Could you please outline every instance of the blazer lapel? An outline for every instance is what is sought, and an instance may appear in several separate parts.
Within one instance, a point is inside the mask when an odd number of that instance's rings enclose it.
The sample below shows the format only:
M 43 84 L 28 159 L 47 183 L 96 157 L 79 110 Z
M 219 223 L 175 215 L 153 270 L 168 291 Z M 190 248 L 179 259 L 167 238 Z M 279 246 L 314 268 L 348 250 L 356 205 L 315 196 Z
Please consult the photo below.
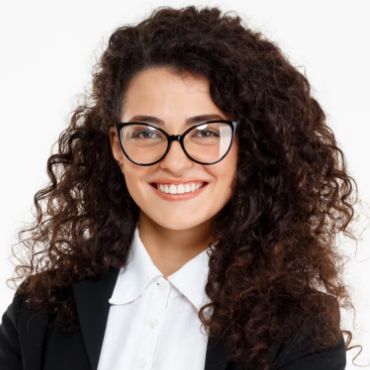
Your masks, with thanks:
M 222 341 L 216 341 L 210 337 L 208 341 L 207 349 L 206 354 L 205 366 L 204 370 L 225 370 L 227 365 L 229 361 L 228 354 L 225 346 Z
M 19 330 L 20 334 L 19 338 L 21 346 L 24 350 L 24 354 L 23 365 L 25 370 L 41 369 L 41 365 L 43 345 L 47 323 L 47 316 L 45 310 L 43 310 L 30 314 L 30 310 L 20 310 L 19 325 Z
M 76 308 L 80 324 L 82 335 L 85 345 L 91 368 L 95 370 L 97 369 L 99 358 L 104 336 L 105 329 L 109 311 L 109 304 L 108 300 L 112 293 L 117 277 L 119 270 L 115 268 L 110 268 L 104 276 L 96 280 L 82 280 L 72 285 Z
M 111 267 L 104 276 L 96 280 L 83 280 L 73 284 L 72 287 L 82 335 L 85 345 L 91 368 L 95 370 L 97 369 L 101 349 L 102 345 L 110 306 L 108 301 L 113 291 L 114 287 L 119 271 L 118 269 Z M 206 355 L 205 370 L 225 370 L 228 362 L 227 352 L 222 342 L 217 342 L 209 337 Z

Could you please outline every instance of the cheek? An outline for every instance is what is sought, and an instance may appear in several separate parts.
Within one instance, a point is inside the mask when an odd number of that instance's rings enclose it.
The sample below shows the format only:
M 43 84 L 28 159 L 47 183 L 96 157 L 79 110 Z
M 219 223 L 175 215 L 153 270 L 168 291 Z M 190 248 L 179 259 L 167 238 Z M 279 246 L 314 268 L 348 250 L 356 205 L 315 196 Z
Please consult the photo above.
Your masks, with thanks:
M 214 171 L 218 178 L 222 178 L 225 182 L 231 182 L 237 171 L 237 146 L 233 145 L 226 157 L 214 167 Z
M 222 190 L 228 198 L 233 190 L 233 188 L 237 173 L 237 157 L 233 155 L 227 158 L 229 159 L 223 163 L 219 168 L 215 169 L 215 172 L 214 172 L 220 187 L 222 187 Z
M 138 191 L 139 189 L 139 184 L 142 178 L 144 178 L 147 171 L 144 167 L 136 166 L 133 164 L 129 163 L 125 160 L 124 160 L 121 166 L 121 170 L 124 176 L 125 181 L 128 189 L 130 193 L 134 193 Z
M 229 198 L 232 188 L 235 176 L 236 176 L 236 164 L 232 161 L 228 161 L 219 166 L 212 169 L 212 171 L 209 171 L 212 175 L 216 182 L 217 194 L 223 195 L 227 198 Z

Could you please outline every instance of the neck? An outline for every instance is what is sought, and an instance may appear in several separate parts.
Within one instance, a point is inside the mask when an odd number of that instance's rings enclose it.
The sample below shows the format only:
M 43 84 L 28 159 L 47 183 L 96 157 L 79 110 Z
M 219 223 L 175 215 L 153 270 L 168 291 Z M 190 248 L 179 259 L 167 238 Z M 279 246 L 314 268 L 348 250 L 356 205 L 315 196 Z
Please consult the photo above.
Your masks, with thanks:
M 139 220 L 139 235 L 145 247 L 153 262 L 166 278 L 179 269 L 188 261 L 206 249 L 212 241 L 211 232 L 211 223 L 209 222 L 198 225 L 189 229 L 176 230 L 163 227 L 147 217 L 145 214 L 141 213 Z

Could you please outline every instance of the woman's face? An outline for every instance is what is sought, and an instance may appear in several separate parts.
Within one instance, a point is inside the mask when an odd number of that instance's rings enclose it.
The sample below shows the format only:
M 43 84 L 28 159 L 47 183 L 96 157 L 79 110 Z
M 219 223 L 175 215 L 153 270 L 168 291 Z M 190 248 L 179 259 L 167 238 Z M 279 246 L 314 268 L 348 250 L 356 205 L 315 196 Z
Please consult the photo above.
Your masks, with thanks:
M 237 160 L 237 137 L 235 136 L 229 152 L 220 162 L 212 165 L 204 165 L 194 162 L 186 156 L 181 147 L 179 142 L 173 142 L 169 151 L 163 160 L 153 165 L 141 166 L 133 163 L 127 159 L 121 149 L 115 129 L 111 127 L 109 133 L 113 156 L 119 162 L 129 193 L 141 211 L 141 215 L 164 228 L 175 230 L 183 230 L 211 223 L 213 217 L 224 207 L 231 195 L 233 178 L 236 174 Z M 209 83 L 206 79 L 190 75 L 183 77 L 177 75 L 169 69 L 164 67 L 153 67 L 137 73 L 131 81 L 125 94 L 121 122 L 138 121 L 132 117 L 139 115 L 153 116 L 163 121 L 163 125 L 159 125 L 150 120 L 144 121 L 162 128 L 169 134 L 181 134 L 190 126 L 184 122 L 191 117 L 203 115 L 215 115 L 214 119 L 229 119 L 212 101 L 209 92 Z M 158 181 L 170 180 L 187 182 L 189 179 L 209 182 L 197 195 L 187 199 L 177 200 L 170 200 L 162 198 L 157 190 L 151 184 Z

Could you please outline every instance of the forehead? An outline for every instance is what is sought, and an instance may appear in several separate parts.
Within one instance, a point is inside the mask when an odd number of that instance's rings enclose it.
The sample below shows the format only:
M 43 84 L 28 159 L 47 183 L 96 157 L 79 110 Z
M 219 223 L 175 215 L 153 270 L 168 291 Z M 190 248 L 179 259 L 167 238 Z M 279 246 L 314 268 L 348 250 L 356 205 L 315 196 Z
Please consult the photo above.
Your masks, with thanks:
M 204 110 L 213 110 L 209 113 L 222 113 L 211 98 L 209 88 L 209 81 L 205 78 L 200 76 L 187 73 L 178 73 L 166 67 L 152 67 L 139 72 L 132 79 L 128 85 L 122 101 L 122 114 L 126 116 L 132 114 L 148 114 L 153 113 L 170 114 L 176 112 L 180 113 L 186 109 L 190 115 L 195 115 L 200 113 L 205 113 Z
M 140 87 L 144 85 L 152 85 L 157 87 L 157 89 L 161 87 L 158 83 L 166 84 L 168 88 L 185 89 L 193 89 L 195 85 L 205 92 L 209 92 L 209 82 L 207 78 L 199 74 L 193 73 L 189 71 L 179 71 L 174 68 L 166 66 L 152 66 L 143 69 L 135 74 L 131 79 L 128 85 L 128 88 L 136 87 Z

